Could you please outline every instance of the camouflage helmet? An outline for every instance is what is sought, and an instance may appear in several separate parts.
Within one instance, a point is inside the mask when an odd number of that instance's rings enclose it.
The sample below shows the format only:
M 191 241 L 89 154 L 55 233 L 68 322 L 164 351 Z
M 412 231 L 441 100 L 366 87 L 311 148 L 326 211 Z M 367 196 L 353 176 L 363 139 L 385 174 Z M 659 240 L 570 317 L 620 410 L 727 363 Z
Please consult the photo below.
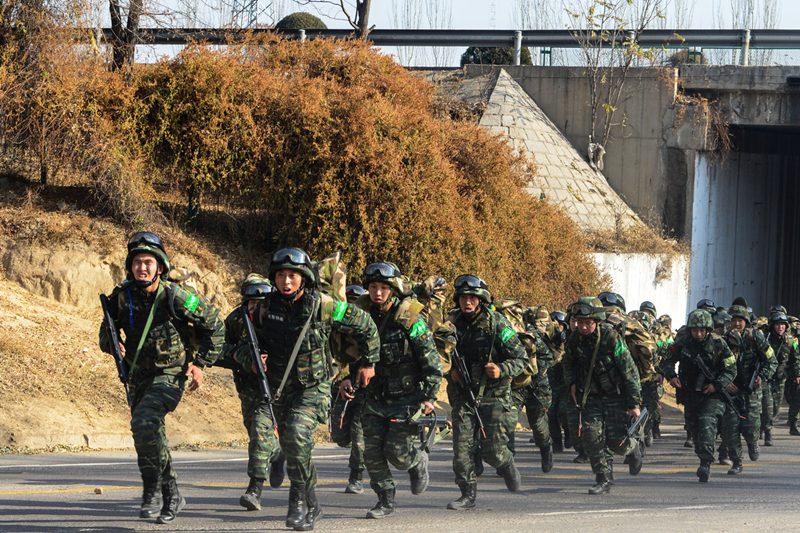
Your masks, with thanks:
M 126 259 L 126 271 L 129 279 L 133 279 L 132 267 L 133 259 L 138 255 L 144 253 L 148 253 L 154 256 L 159 264 L 164 268 L 160 276 L 162 280 L 166 280 L 168 276 L 171 266 L 162 241 L 160 237 L 151 232 L 138 232 L 131 236 L 127 244 L 128 253 Z M 155 282 L 155 278 L 147 283 L 136 282 L 140 287 L 146 287 Z
M 665 314 L 660 316 L 657 320 L 659 324 L 668 329 L 671 330 L 672 326 L 672 320 L 670 316 L 671 315 Z
M 655 306 L 651 301 L 645 301 L 640 304 L 639 311 L 647 313 L 654 319 L 657 317 L 657 314 Z
M 715 320 L 715 328 L 726 328 L 730 324 L 732 317 L 725 309 L 719 309 L 716 314 L 711 317 Z
M 350 284 L 345 287 L 346 299 L 349 301 L 353 300 L 354 301 L 356 300 L 366 292 L 362 286 L 355 284 Z
M 708 299 L 703 299 L 699 301 L 698 302 L 696 306 L 697 309 L 712 309 L 716 312 L 716 306 L 712 300 Z
M 601 321 L 606 319 L 606 313 L 602 302 L 598 298 L 588 297 L 581 297 L 578 301 L 571 305 L 571 315 L 578 319 L 589 318 Z
M 274 287 L 270 284 L 269 280 L 256 273 L 251 273 L 246 277 L 241 286 L 240 292 L 242 304 L 254 300 L 264 300 L 268 294 L 274 292 Z
M 619 309 L 624 313 L 626 312 L 625 302 L 621 295 L 614 293 L 605 291 L 599 294 L 597 298 L 599 299 L 603 306 L 610 307 L 615 307 Z
M 713 320 L 710 313 L 704 309 L 695 309 L 689 315 L 687 321 L 687 326 L 690 328 L 705 328 L 709 330 L 713 329 Z
M 786 308 L 781 305 L 774 305 L 770 307 L 769 312 L 770 316 L 777 314 L 780 314 L 787 315 L 787 312 Z
M 268 279 L 274 286 L 275 280 L 275 274 L 280 270 L 293 270 L 302 274 L 305 279 L 305 283 L 314 283 L 316 279 L 312 263 L 307 253 L 300 248 L 292 247 L 284 247 L 273 253 L 268 273 Z
M 729 308 L 729 313 L 732 318 L 739 318 L 745 320 L 745 322 L 750 323 L 751 321 L 750 313 L 748 312 L 746 307 L 739 305 L 734 305 Z
M 465 274 L 457 277 L 454 282 L 454 286 L 455 290 L 453 298 L 456 306 L 460 305 L 459 298 L 463 295 L 474 295 L 487 305 L 491 304 L 492 298 L 491 294 L 485 281 L 479 277 L 471 274 Z
M 404 289 L 402 274 L 399 269 L 394 263 L 388 262 L 375 262 L 366 266 L 362 279 L 363 286 L 368 288 L 371 282 L 375 282 L 384 283 L 388 285 L 395 291 L 402 294 Z
M 545 305 L 542 305 L 537 308 L 535 316 L 535 320 L 543 320 L 550 321 L 550 313 Z
M 772 329 L 774 325 L 782 323 L 789 327 L 789 323 L 790 319 L 786 314 L 782 313 L 775 313 L 770 316 L 768 324 L 770 329 Z

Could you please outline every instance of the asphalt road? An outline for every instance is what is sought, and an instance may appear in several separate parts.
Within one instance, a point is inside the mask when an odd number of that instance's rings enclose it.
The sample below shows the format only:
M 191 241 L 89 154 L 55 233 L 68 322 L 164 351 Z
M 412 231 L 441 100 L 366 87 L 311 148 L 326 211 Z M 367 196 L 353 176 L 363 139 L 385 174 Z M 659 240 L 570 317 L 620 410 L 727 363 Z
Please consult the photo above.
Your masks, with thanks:
M 523 491 L 510 494 L 491 468 L 479 479 L 477 509 L 463 512 L 447 511 L 445 505 L 460 495 L 453 481 L 450 442 L 439 444 L 431 456 L 431 485 L 421 497 L 410 494 L 407 473 L 398 473 L 397 511 L 394 517 L 378 521 L 363 518 L 377 499 L 368 487 L 362 495 L 343 494 L 348 472 L 346 451 L 326 444 L 314 450 L 320 481 L 317 493 L 326 513 L 316 531 L 433 531 L 440 532 L 567 531 L 683 531 L 704 532 L 742 530 L 759 531 L 800 531 L 797 512 L 800 508 L 800 437 L 789 437 L 787 426 L 776 426 L 776 446 L 763 449 L 759 462 L 746 462 L 741 476 L 726 476 L 727 466 L 714 466 L 709 484 L 700 484 L 694 474 L 699 463 L 692 450 L 683 448 L 682 421 L 673 415 L 662 424 L 663 438 L 648 449 L 641 474 L 631 477 L 621 459 L 616 462 L 616 484 L 608 495 L 590 496 L 586 491 L 594 482 L 589 466 L 572 464 L 573 450 L 556 455 L 555 467 L 549 475 L 540 472 L 538 448 L 528 442 L 529 433 L 519 433 L 517 461 L 523 476 Z M 206 531 L 289 531 L 284 527 L 289 481 L 280 489 L 264 489 L 263 511 L 247 512 L 237 503 L 246 486 L 246 449 L 234 449 L 173 452 L 187 506 L 172 525 L 162 526 L 137 518 L 141 489 L 134 452 L 107 452 L 0 456 L 0 532 L 13 532 Z

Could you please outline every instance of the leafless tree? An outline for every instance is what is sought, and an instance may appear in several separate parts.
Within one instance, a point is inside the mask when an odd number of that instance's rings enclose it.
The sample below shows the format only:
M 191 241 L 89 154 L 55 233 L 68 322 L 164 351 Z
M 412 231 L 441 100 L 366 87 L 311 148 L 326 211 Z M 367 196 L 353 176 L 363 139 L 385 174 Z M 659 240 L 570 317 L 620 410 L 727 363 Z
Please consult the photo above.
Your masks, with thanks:
M 128 6 L 127 21 L 124 25 L 121 5 L 119 0 L 109 0 L 109 5 L 111 21 L 112 39 L 112 70 L 117 70 L 132 63 L 138 38 L 139 23 L 142 12 L 143 4 L 143 0 L 131 0 Z
M 452 0 L 424 0 L 425 6 L 425 13 L 428 27 L 432 29 L 448 29 L 452 28 Z M 440 67 L 452 65 L 454 53 L 453 48 L 447 47 L 431 47 L 430 49 L 433 61 L 433 66 Z
M 421 0 L 391 0 L 390 21 L 394 29 L 420 29 L 422 24 L 422 17 Z M 406 66 L 411 66 L 414 57 L 418 54 L 419 48 L 411 46 L 398 46 L 397 49 L 399 63 Z
M 372 0 L 295 0 L 300 5 L 310 5 L 314 7 L 319 14 L 338 20 L 346 20 L 353 29 L 357 37 L 363 39 L 367 39 L 369 33 L 375 26 L 369 26 L 369 17 Z
M 777 27 L 778 19 L 780 12 L 778 0 L 712 0 L 714 27 L 722 29 L 773 29 Z M 742 58 L 738 50 L 718 50 L 708 54 L 711 58 L 713 63 L 728 64 L 737 64 L 741 62 Z M 755 65 L 771 65 L 774 60 L 774 50 L 751 50 L 748 60 L 748 64 Z M 728 20 L 727 14 L 731 14 Z

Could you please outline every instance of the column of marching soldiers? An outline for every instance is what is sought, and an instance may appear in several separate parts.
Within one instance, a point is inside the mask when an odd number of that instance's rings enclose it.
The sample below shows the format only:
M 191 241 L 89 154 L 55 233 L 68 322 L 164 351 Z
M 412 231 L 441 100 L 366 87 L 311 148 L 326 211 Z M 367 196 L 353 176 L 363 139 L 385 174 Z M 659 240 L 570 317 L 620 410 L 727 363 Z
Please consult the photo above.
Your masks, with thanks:
M 576 463 L 590 463 L 595 480 L 589 494 L 607 493 L 614 482 L 614 458 L 621 455 L 631 475 L 639 474 L 646 449 L 660 436 L 660 401 L 665 380 L 675 389 L 677 403 L 684 405 L 686 447 L 693 448 L 700 461 L 697 477 L 707 483 L 714 460 L 730 465 L 729 476 L 743 472 L 742 436 L 751 462 L 759 459 L 759 440 L 773 446 L 773 422 L 787 394 L 791 435 L 800 435 L 796 423 L 800 409 L 800 362 L 796 338 L 800 323 L 777 304 L 766 318 L 757 318 L 742 297 L 725 309 L 704 298 L 687 317 L 687 325 L 672 333 L 670 316 L 658 314 L 649 300 L 628 313 L 622 296 L 609 292 L 580 299 L 561 312 L 493 298 L 485 281 L 469 273 L 454 279 L 452 301 L 446 301 L 447 282 L 436 275 L 416 284 L 405 278 L 394 263 L 383 261 L 367 265 L 359 285 L 346 285 L 344 268 L 338 253 L 315 264 L 301 248 L 282 248 L 273 254 L 266 278 L 252 273 L 241 284 L 241 304 L 225 319 L 196 291 L 170 277 L 170 262 L 161 238 L 143 231 L 130 237 L 126 262 L 127 279 L 103 300 L 105 317 L 100 332 L 100 347 L 115 356 L 131 409 L 131 427 L 144 488 L 139 516 L 170 524 L 184 506 L 164 431 L 165 415 L 176 408 L 184 391 L 202 387 L 204 368 L 215 364 L 232 370 L 249 439 L 248 486 L 239 503 L 248 510 L 260 510 L 264 482 L 280 488 L 287 473 L 290 481 L 286 527 L 310 531 L 324 513 L 316 494 L 317 473 L 311 456 L 316 428 L 327 421 L 331 440 L 350 449 L 348 493 L 362 494 L 365 469 L 378 501 L 366 517 L 381 519 L 395 514 L 396 484 L 389 466 L 408 472 L 412 495 L 427 489 L 430 445 L 452 432 L 454 475 L 461 495 L 446 506 L 452 510 L 474 509 L 484 462 L 496 470 L 512 493 L 520 489 L 520 475 L 514 461 L 515 433 L 519 413 L 524 407 L 545 474 L 553 468 L 553 454 L 573 447 Z M 433 407 L 443 380 L 452 411 L 450 421 Z

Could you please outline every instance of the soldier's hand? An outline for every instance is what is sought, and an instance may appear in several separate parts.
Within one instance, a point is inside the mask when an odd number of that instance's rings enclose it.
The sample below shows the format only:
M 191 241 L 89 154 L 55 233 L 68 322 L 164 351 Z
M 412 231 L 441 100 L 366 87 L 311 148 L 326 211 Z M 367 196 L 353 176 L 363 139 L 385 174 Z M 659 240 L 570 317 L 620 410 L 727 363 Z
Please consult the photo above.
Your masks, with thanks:
M 450 372 L 451 379 L 457 384 L 464 386 L 463 385 L 458 370 L 454 367 L 453 367 Z M 800 385 L 800 380 L 798 382 Z
M 628 412 L 628 417 L 630 418 L 634 418 L 638 419 L 641 414 L 641 412 L 639 408 L 635 408 L 633 409 L 629 409 Z
M 702 391 L 703 393 L 708 395 L 713 394 L 717 392 L 715 386 L 712 384 L 714 383 L 710 383 L 704 387 Z
M 575 404 L 577 405 L 577 389 L 576 385 L 573 384 L 570 389 L 571 395 Z
M 200 368 L 190 364 L 187 370 L 186 375 L 191 377 L 191 382 L 189 386 L 189 391 L 194 391 L 198 389 L 202 386 L 204 376 L 203 372 Z
M 501 374 L 500 367 L 493 363 L 486 363 L 485 368 L 486 376 L 492 379 L 496 379 L 500 378 Z
M 731 393 L 732 394 L 737 392 L 738 391 L 738 387 L 735 384 L 731 383 L 726 388 L 727 392 Z
M 362 387 L 366 387 L 369 383 L 371 379 L 375 376 L 375 371 L 374 367 L 368 368 L 363 366 L 359 368 L 356 378 L 356 382 L 361 384 Z
M 432 403 L 427 401 L 423 402 L 422 402 L 421 406 L 423 409 L 423 414 L 427 415 L 431 413 L 434 409 L 434 407 Z
M 796 382 L 798 386 L 799 388 L 800 386 L 800 377 L 798 377 L 796 378 Z
M 664 379 L 663 375 L 659 374 L 656 375 L 656 380 L 658 385 L 662 385 L 663 383 L 663 379 Z
M 346 379 L 341 382 L 340 387 L 340 394 L 342 398 L 346 400 L 350 400 L 354 399 L 354 391 L 352 388 L 352 382 L 348 379 Z
M 682 387 L 681 383 L 678 377 L 674 377 L 676 378 L 672 378 L 669 382 L 673 387 L 677 389 Z
M 762 384 L 762 380 L 761 376 L 757 376 L 755 380 L 755 383 L 754 388 L 756 389 L 760 388 Z
M 119 343 L 120 352 L 122 357 L 124 358 L 126 354 L 126 352 L 125 347 L 121 341 Z M 800 378 L 798 378 L 798 379 L 800 383 Z

